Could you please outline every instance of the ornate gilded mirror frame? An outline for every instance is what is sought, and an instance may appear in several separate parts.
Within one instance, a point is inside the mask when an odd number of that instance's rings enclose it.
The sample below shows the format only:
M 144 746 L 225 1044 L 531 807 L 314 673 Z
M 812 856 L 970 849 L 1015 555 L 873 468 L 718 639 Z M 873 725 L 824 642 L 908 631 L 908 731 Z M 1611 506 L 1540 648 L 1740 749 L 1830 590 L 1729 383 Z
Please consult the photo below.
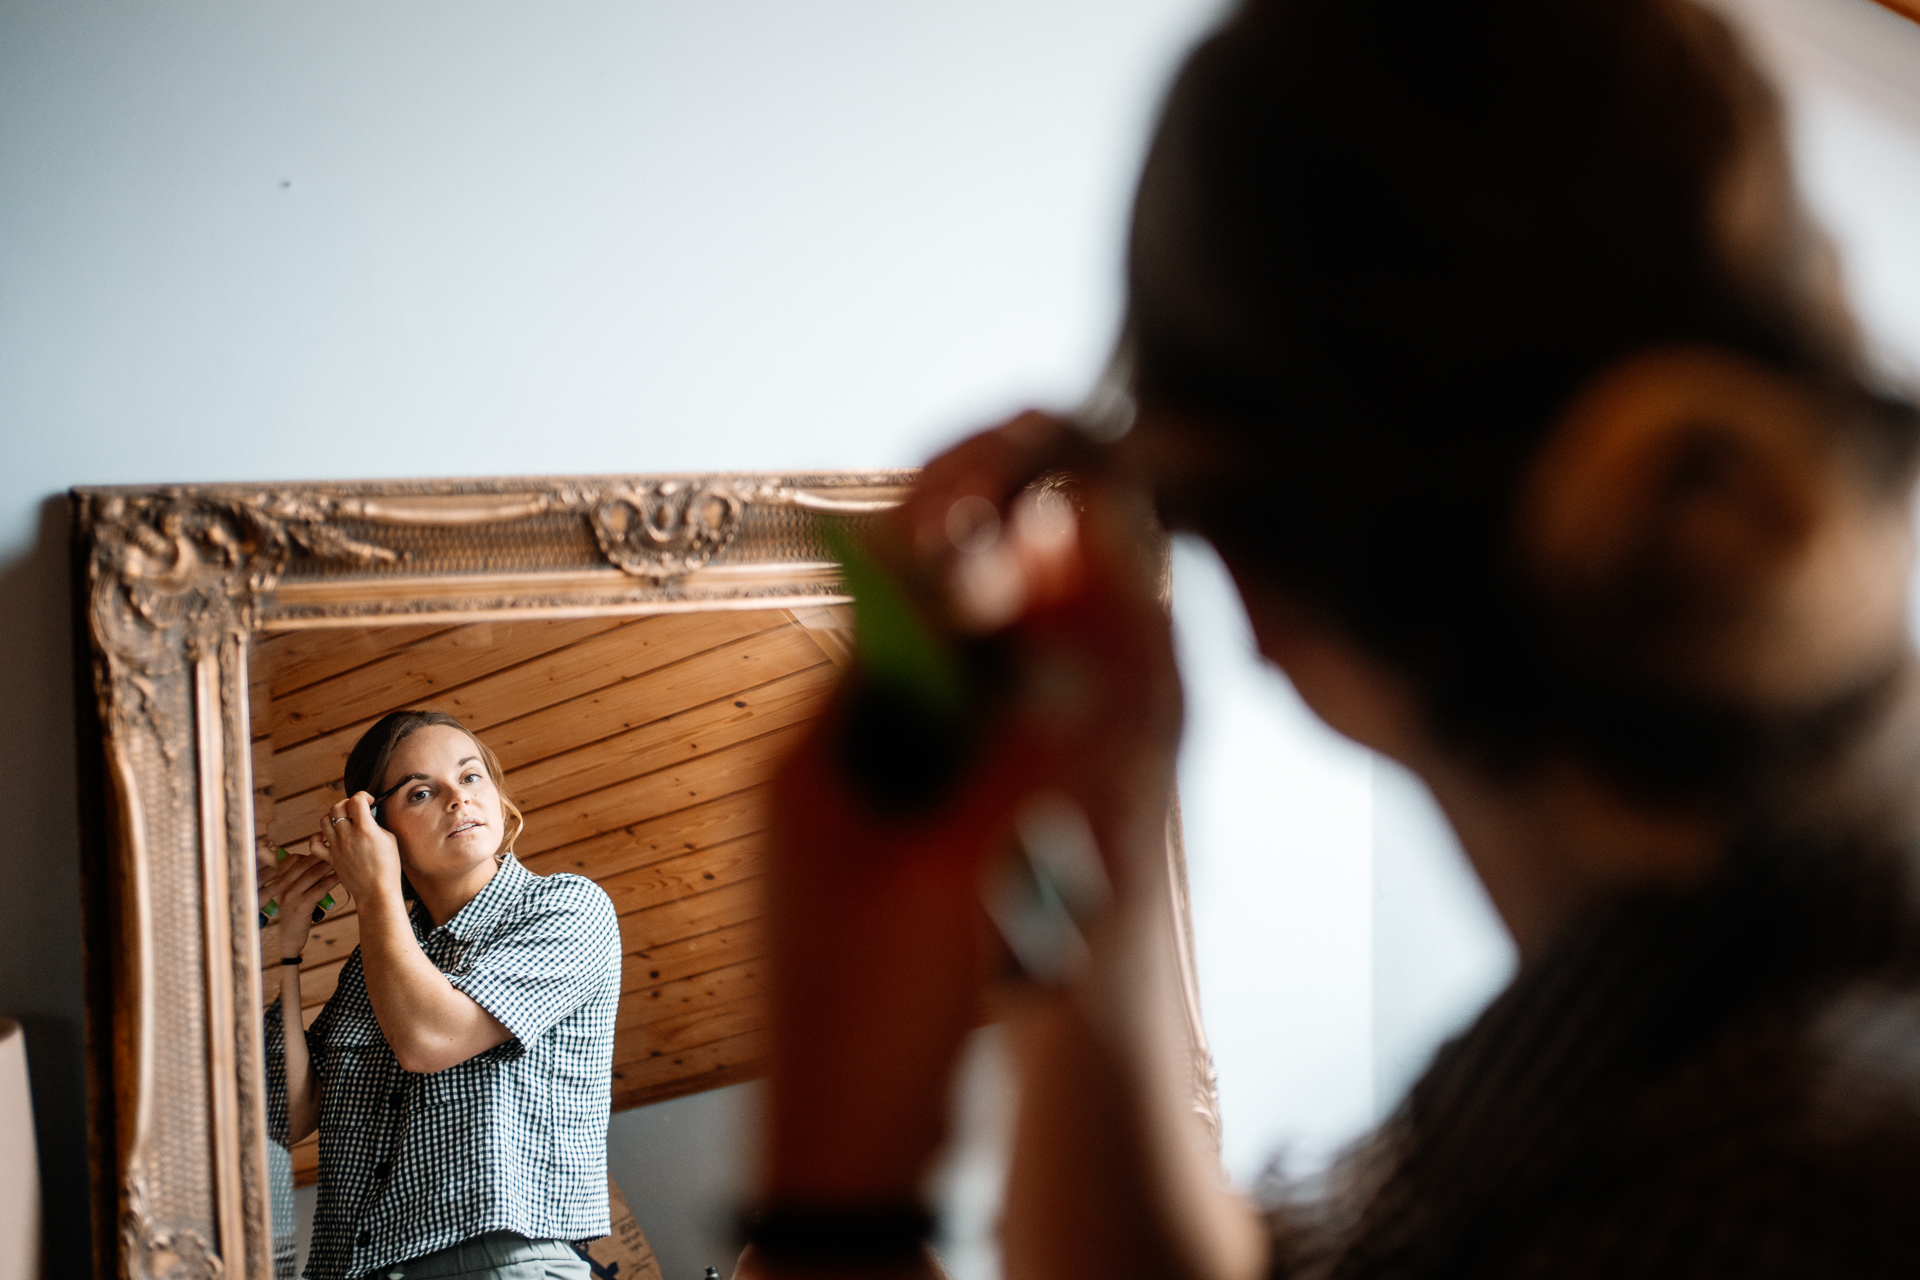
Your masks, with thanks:
M 89 1081 L 95 1275 L 102 1277 L 265 1280 L 272 1275 L 254 894 L 253 815 L 247 666 L 250 636 L 301 628 L 811 606 L 847 600 L 821 537 L 823 521 L 867 519 L 902 500 L 911 471 L 790 475 L 748 474 L 84 488 L 72 491 L 89 1013 Z M 1168 872 L 1195 1052 L 1195 1107 L 1213 1119 L 1213 1094 L 1186 929 L 1184 868 L 1173 821 Z

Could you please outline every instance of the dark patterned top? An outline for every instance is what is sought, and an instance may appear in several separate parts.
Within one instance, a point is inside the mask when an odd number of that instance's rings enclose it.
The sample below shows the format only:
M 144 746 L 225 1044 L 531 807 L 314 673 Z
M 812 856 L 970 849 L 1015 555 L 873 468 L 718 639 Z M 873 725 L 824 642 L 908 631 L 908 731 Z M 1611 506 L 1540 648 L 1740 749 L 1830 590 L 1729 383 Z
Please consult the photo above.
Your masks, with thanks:
M 320 1090 L 319 1187 L 306 1275 L 312 1280 L 347 1280 L 488 1232 L 507 1229 L 531 1238 L 589 1239 L 609 1232 L 605 1155 L 613 1033 L 620 986 L 621 957 L 616 913 L 604 890 L 576 875 L 535 876 L 510 856 L 484 889 L 440 928 L 417 905 L 411 920 L 424 951 L 456 986 L 502 1022 L 514 1037 L 458 1065 L 427 1075 L 402 1069 L 374 1017 L 358 948 L 345 962 L 335 992 L 307 1035 Z M 267 1021 L 269 1132 L 284 1143 L 288 1124 L 281 1022 L 276 1004 Z
M 1273 1212 L 1277 1277 L 1654 1278 L 1920 1275 L 1920 897 L 1911 857 L 1775 849 L 1743 853 L 1707 891 L 1621 900 L 1595 913 L 1523 972 L 1467 1033 L 1444 1048 L 1395 1116 L 1336 1171 L 1318 1199 L 1291 1198 Z

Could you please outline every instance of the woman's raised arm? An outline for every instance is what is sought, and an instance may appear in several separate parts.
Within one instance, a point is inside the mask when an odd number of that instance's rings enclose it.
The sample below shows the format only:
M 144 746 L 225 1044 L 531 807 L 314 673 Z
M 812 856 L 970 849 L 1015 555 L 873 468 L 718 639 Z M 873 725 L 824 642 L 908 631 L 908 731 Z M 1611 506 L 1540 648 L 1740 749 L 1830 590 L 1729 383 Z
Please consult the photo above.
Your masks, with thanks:
M 359 791 L 334 805 L 327 817 L 332 855 L 359 909 L 360 947 L 368 994 L 381 1029 L 401 1066 L 414 1073 L 434 1073 L 459 1064 L 513 1037 L 507 1027 L 471 997 L 455 987 L 423 951 L 413 931 L 401 888 L 401 861 L 395 837 L 376 823 L 371 810 L 373 796 Z
M 943 1133 L 953 1071 L 966 1033 L 976 1024 L 994 955 L 980 898 L 983 873 L 1008 846 L 1017 812 L 1041 794 L 1069 801 L 1085 813 L 1115 889 L 1113 904 L 1089 928 L 1092 962 L 1066 991 L 1037 998 L 1017 1031 L 1024 1097 L 1006 1232 L 1008 1275 L 1100 1274 L 1244 1280 L 1265 1257 L 1252 1212 L 1228 1193 L 1173 1062 L 1181 1027 L 1165 903 L 1164 838 L 1181 710 L 1168 621 L 1157 599 L 1143 498 L 1112 478 L 1089 473 L 1075 479 L 1077 515 L 1058 503 L 1044 520 L 1016 508 L 1029 479 L 1084 450 L 1065 424 L 1032 413 L 968 441 L 930 465 L 879 553 L 909 582 L 931 583 L 948 598 L 920 601 L 929 622 L 961 632 L 985 616 L 1007 661 L 999 712 L 949 801 L 928 812 L 879 814 L 844 770 L 847 698 L 828 714 L 776 782 L 771 917 L 775 966 L 775 1062 L 765 1136 L 762 1196 L 773 1213 L 816 1228 L 815 1277 L 858 1243 L 848 1225 L 874 1217 L 908 1221 Z M 763 1246 L 744 1260 L 741 1276 L 786 1274 Z M 898 1274 L 932 1274 L 932 1262 L 903 1262 Z

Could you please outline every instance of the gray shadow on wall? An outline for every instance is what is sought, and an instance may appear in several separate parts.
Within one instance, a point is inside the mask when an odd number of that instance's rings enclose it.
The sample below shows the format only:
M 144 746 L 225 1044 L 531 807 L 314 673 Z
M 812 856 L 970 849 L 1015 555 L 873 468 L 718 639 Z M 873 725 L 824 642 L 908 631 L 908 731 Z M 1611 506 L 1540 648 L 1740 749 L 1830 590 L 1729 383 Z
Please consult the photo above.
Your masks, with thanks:
M 0 736 L 0 1014 L 17 1018 L 25 1029 L 42 1184 L 49 1275 L 91 1272 L 88 1206 L 84 1015 L 69 570 L 69 505 L 64 494 L 42 500 L 34 548 L 25 556 L 0 564 L 0 597 L 6 620 L 0 628 L 0 707 L 5 707 L 5 730 Z

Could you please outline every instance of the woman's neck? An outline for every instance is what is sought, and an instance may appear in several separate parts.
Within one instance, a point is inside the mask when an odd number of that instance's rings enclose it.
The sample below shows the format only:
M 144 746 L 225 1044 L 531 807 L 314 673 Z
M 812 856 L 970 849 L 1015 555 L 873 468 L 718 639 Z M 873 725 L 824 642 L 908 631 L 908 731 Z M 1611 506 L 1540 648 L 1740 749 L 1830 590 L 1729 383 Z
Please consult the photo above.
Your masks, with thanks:
M 488 885 L 504 863 L 504 859 L 487 858 L 484 863 L 440 877 L 426 876 L 409 868 L 408 877 L 435 927 L 446 924 Z
M 1585 907 L 1606 896 L 1636 889 L 1684 889 L 1701 885 L 1719 869 L 1734 839 L 1757 830 L 1827 844 L 1837 842 L 1891 844 L 1920 835 L 1920 666 L 1904 652 L 1874 692 L 1844 743 L 1760 786 L 1753 810 L 1736 820 L 1709 810 L 1662 809 L 1630 799 L 1591 770 L 1570 764 L 1551 766 L 1521 782 L 1495 782 L 1443 752 L 1428 753 L 1416 766 L 1445 812 L 1524 959 L 1540 953 Z
M 1447 759 L 1421 770 L 1524 959 L 1538 954 L 1591 902 L 1626 889 L 1662 887 L 1680 889 L 1704 883 L 1717 867 L 1726 844 L 1726 832 L 1708 817 L 1657 811 L 1629 803 L 1587 771 L 1570 766 L 1552 768 L 1522 784 L 1495 784 Z

